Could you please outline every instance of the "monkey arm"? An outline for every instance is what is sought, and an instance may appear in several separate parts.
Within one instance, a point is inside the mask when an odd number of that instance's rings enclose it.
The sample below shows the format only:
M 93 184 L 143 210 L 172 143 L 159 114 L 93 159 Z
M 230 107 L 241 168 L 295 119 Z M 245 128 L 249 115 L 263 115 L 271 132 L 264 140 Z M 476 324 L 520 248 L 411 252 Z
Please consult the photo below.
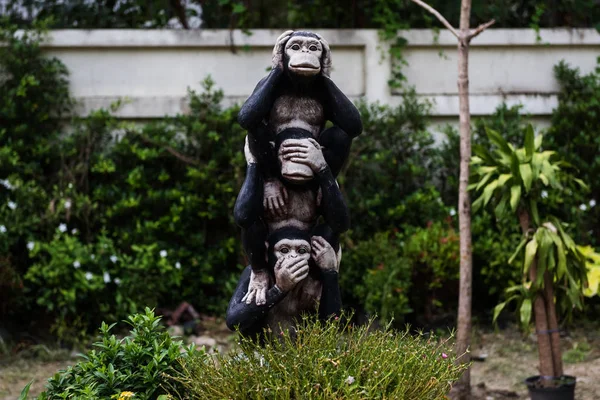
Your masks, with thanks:
M 258 164 L 252 163 L 247 165 L 246 177 L 236 200 L 234 208 L 234 219 L 237 225 L 247 230 L 263 213 L 263 181 Z
M 321 210 L 326 222 L 334 232 L 339 234 L 348 230 L 350 226 L 350 220 L 348 208 L 342 194 L 329 166 L 325 167 L 316 174 L 322 193 Z
M 363 129 L 359 111 L 356 107 L 341 91 L 330 78 L 323 76 L 322 78 L 324 82 L 327 110 L 326 108 L 327 118 L 344 131 L 352 138 L 356 137 L 361 134 Z
M 256 305 L 253 301 L 250 305 L 241 301 L 248 290 L 251 272 L 251 267 L 247 266 L 243 272 L 237 287 L 231 299 L 227 310 L 226 319 L 226 323 L 229 329 L 234 330 L 237 328 L 242 334 L 255 333 L 260 332 L 264 324 L 264 319 L 271 308 L 281 301 L 287 295 L 276 286 L 271 287 L 267 292 L 265 305 Z
M 244 129 L 248 130 L 256 128 L 270 112 L 277 95 L 276 91 L 279 81 L 283 74 L 282 68 L 273 68 L 269 74 L 259 82 L 253 92 L 243 105 L 238 114 L 238 122 Z
M 319 319 L 324 320 L 332 316 L 340 316 L 342 305 L 339 284 L 339 277 L 337 272 L 333 270 L 329 271 L 322 271 L 322 289 L 319 307 Z

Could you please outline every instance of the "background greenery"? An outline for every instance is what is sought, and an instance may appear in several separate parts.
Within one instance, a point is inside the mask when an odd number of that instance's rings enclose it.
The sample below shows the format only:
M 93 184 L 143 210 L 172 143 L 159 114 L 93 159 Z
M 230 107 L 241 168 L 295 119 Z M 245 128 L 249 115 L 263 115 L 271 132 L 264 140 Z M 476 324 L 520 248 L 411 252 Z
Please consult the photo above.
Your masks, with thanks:
M 0 48 L 0 259 L 0 317 L 16 329 L 51 333 L 70 343 L 104 321 L 116 321 L 144 307 L 173 306 L 185 299 L 203 313 L 222 316 L 245 261 L 240 246 L 240 233 L 233 220 L 231 211 L 246 170 L 242 150 L 245 133 L 236 122 L 238 108 L 221 107 L 222 93 L 207 79 L 202 93 L 189 92 L 190 114 L 137 124 L 115 120 L 109 110 L 99 110 L 84 118 L 69 117 L 73 102 L 68 91 L 68 72 L 59 60 L 44 57 L 39 47 L 40 29 L 17 35 L 18 25 L 3 21 L 0 37 L 8 46 Z M 342 284 L 344 304 L 369 313 L 376 313 L 399 324 L 413 322 L 421 326 L 453 324 L 457 295 L 458 251 L 455 208 L 457 202 L 458 138 L 453 128 L 446 128 L 447 140 L 437 146 L 427 122 L 430 105 L 419 100 L 408 90 L 398 107 L 360 102 L 359 106 L 366 132 L 355 140 L 348 165 L 339 178 L 353 217 L 353 229 L 345 236 Z M 600 134 L 600 69 L 586 76 L 571 66 L 559 64 L 555 73 L 563 88 L 544 142 L 570 160 L 590 189 L 547 199 L 569 224 L 568 231 L 580 242 L 600 246 L 600 234 L 593 222 L 600 220 L 600 195 Z M 513 221 L 498 220 L 488 215 L 476 215 L 473 220 L 475 313 L 486 319 L 506 287 L 520 283 L 520 269 L 507 263 L 521 235 Z M 501 106 L 492 117 L 474 121 L 473 143 L 489 149 L 484 127 L 495 129 L 514 145 L 522 145 L 526 118 L 518 107 Z

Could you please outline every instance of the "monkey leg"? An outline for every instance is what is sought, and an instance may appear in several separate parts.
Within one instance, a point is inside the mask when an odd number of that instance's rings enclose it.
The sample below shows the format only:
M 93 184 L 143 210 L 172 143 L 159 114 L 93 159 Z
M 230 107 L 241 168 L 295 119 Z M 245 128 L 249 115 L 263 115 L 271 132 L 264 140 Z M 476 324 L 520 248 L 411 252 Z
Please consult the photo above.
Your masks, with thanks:
M 268 232 L 266 225 L 259 219 L 247 229 L 243 229 L 242 236 L 243 247 L 251 264 L 252 270 L 248 290 L 242 301 L 246 302 L 246 304 L 251 304 L 254 300 L 257 305 L 265 304 L 268 287 L 270 278 L 266 260 L 266 249 L 265 242 L 267 238 Z
M 320 134 L 318 142 L 323 148 L 324 146 L 323 153 L 324 157 L 331 170 L 334 177 L 338 175 L 348 158 L 350 151 L 352 139 L 347 133 L 337 126 L 334 126 L 325 130 Z
M 248 143 L 251 153 L 255 157 L 261 171 L 265 176 L 267 178 L 277 176 L 277 169 L 278 167 L 276 155 L 270 141 L 273 141 L 273 134 L 267 127 L 267 126 L 261 123 L 256 128 L 248 130 Z

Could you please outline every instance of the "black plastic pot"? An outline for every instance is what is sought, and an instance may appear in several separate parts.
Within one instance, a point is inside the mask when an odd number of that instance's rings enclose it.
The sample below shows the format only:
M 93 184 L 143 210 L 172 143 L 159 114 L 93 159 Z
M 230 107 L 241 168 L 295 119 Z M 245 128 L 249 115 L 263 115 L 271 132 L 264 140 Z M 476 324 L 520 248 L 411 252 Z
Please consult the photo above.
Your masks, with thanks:
M 542 378 L 539 376 L 533 376 L 526 379 L 525 383 L 528 387 L 531 400 L 574 400 L 576 377 L 564 375 L 563 377 L 552 378 L 552 384 L 548 385 L 541 385 Z

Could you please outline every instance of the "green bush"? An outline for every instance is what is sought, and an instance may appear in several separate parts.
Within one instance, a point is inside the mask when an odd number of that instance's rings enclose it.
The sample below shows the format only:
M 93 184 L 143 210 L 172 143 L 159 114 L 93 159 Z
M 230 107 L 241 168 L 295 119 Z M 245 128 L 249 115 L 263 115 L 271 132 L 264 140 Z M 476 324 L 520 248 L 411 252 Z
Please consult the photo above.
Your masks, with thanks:
M 557 150 L 563 157 L 567 161 L 575 167 L 578 175 L 589 187 L 589 192 L 583 191 L 574 191 L 560 200 L 561 212 L 560 217 L 571 224 L 571 231 L 577 241 L 600 246 L 600 230 L 597 223 L 600 219 L 600 205 L 596 205 L 600 200 L 600 133 L 600 57 L 596 70 L 586 75 L 581 74 L 578 68 L 572 67 L 563 61 L 554 67 L 554 71 L 561 88 L 558 107 L 553 111 L 552 120 L 552 125 L 545 137 L 549 147 Z
M 115 326 L 102 323 L 100 341 L 94 344 L 92 349 L 83 356 L 84 359 L 73 366 L 59 372 L 47 382 L 46 390 L 38 397 L 38 400 L 76 398 L 94 400 L 116 398 L 123 392 L 133 392 L 135 399 L 148 400 L 166 394 L 166 389 L 172 390 L 175 383 L 168 380 L 167 376 L 175 374 L 179 371 L 181 360 L 196 352 L 192 347 L 186 349 L 182 347 L 182 342 L 173 340 L 160 323 L 160 318 L 147 308 L 144 314 L 136 314 L 129 317 L 128 322 L 132 328 L 130 334 L 121 339 L 109 332 Z
M 184 372 L 174 378 L 186 388 L 183 392 L 171 393 L 181 398 L 219 399 L 238 398 L 243 393 L 246 399 L 408 399 L 443 399 L 466 367 L 454 365 L 455 355 L 451 353 L 450 344 L 434 337 L 412 336 L 406 332 L 398 333 L 388 330 L 371 330 L 371 324 L 357 327 L 333 320 L 324 323 L 306 317 L 298 325 L 293 338 L 289 331 L 284 331 L 267 341 L 264 347 L 258 347 L 249 339 L 241 339 L 239 352 L 212 358 L 204 354 L 198 354 L 182 360 Z

